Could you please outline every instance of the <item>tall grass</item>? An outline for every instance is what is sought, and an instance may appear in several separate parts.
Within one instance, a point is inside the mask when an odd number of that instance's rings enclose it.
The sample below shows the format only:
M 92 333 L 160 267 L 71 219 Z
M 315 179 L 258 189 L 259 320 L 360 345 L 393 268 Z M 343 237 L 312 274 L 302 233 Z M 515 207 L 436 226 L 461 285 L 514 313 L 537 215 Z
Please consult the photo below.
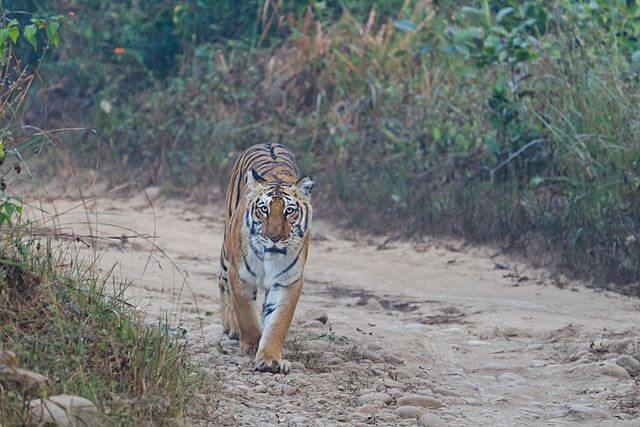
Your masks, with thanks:
M 371 230 L 397 230 L 414 236 L 423 233 L 458 234 L 480 241 L 493 241 L 547 258 L 548 262 L 600 283 L 616 282 L 626 286 L 625 292 L 637 292 L 640 278 L 638 190 L 640 151 L 637 138 L 638 30 L 633 23 L 639 9 L 622 2 L 560 2 L 504 1 L 467 2 L 408 2 L 365 9 L 352 5 L 338 13 L 325 13 L 315 4 L 298 10 L 271 8 L 257 19 L 277 22 L 269 43 L 242 44 L 248 39 L 219 40 L 204 37 L 177 55 L 166 78 L 143 80 L 147 87 L 132 86 L 121 80 L 97 85 L 69 66 L 83 61 L 80 51 L 64 52 L 50 70 L 64 69 L 61 86 L 86 88 L 91 96 L 75 96 L 68 90 L 59 92 L 61 122 L 92 124 L 109 144 L 109 165 L 116 171 L 113 178 L 132 177 L 181 193 L 187 188 L 223 183 L 233 160 L 242 149 L 258 141 L 275 140 L 292 147 L 303 169 L 319 177 L 323 210 L 354 225 Z M 132 66 L 126 53 L 92 64 L 92 68 L 104 65 L 109 74 L 128 76 Z M 96 107 L 81 115 L 68 106 L 87 101 Z M 74 143 L 78 153 L 90 153 L 94 146 L 79 140 Z M 101 26 L 99 16 L 90 16 L 92 26 Z
M 59 17 L 29 21 L 24 25 L 9 17 L 9 12 L 3 9 L 0 15 L 0 425 L 33 425 L 38 422 L 29 410 L 29 401 L 62 393 L 80 395 L 94 402 L 99 410 L 97 424 L 164 422 L 183 418 L 199 382 L 195 369 L 188 364 L 183 347 L 162 321 L 155 325 L 147 323 L 142 313 L 134 309 L 124 298 L 125 285 L 108 276 L 98 276 L 90 265 L 84 265 L 64 251 L 64 245 L 53 243 L 47 232 L 34 234 L 34 224 L 25 219 L 19 181 L 33 181 L 29 165 L 24 156 L 40 151 L 51 133 L 23 123 L 23 109 L 30 90 L 38 79 L 33 65 L 22 58 L 25 41 L 34 48 L 39 46 L 38 55 L 58 42 Z M 36 387 L 16 374 L 18 368 L 43 374 L 48 380 Z
M 0 253 L 0 342 L 3 349 L 14 351 L 22 367 L 47 376 L 51 384 L 48 390 L 28 390 L 23 384 L 8 382 L 0 377 L 0 420 L 9 425 L 26 425 L 34 422 L 27 403 L 33 398 L 64 393 L 80 395 L 96 403 L 102 423 L 111 424 L 135 420 L 158 421 L 183 417 L 189 401 L 193 396 L 198 379 L 186 361 L 181 344 L 167 332 L 170 328 L 145 324 L 144 317 L 127 303 L 124 294 L 125 286 L 108 277 L 95 277 L 82 265 L 62 269 L 59 265 L 69 260 L 55 256 L 49 242 L 29 243 L 15 239 L 11 241 L 4 240 Z

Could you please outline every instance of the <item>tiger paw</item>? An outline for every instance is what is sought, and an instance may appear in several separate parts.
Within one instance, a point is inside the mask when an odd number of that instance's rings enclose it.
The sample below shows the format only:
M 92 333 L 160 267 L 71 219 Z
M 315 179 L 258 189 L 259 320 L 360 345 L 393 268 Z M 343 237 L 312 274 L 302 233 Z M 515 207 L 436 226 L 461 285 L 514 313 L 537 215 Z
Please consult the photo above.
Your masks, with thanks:
M 234 340 L 239 340 L 240 332 L 237 330 L 224 329 L 224 333 L 229 339 Z
M 274 359 L 271 360 L 267 359 L 256 359 L 254 371 L 265 372 L 269 372 L 274 374 L 281 373 L 286 375 L 290 372 L 291 366 L 290 362 L 286 360 L 282 359 L 278 360 Z

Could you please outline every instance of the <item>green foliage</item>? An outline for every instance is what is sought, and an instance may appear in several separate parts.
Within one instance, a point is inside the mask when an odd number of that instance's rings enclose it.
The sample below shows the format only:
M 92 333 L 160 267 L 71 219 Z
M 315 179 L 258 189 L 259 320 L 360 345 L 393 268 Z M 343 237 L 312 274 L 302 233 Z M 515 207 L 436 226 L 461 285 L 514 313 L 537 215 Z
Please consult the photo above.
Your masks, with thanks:
M 335 2 L 218 2 L 214 8 L 207 2 L 78 3 L 74 42 L 62 47 L 57 61 L 42 65 L 68 89 L 58 92 L 60 122 L 97 127 L 109 149 L 108 155 L 117 180 L 133 177 L 178 191 L 214 181 L 225 185 L 228 170 L 239 150 L 260 140 L 274 139 L 292 147 L 304 169 L 319 175 L 324 203 L 331 203 L 331 210 L 362 225 L 387 229 L 401 228 L 408 233 L 458 233 L 477 240 L 503 240 L 526 251 L 532 242 L 543 242 L 541 254 L 552 253 L 558 264 L 601 282 L 629 283 L 640 280 L 639 215 L 640 146 L 637 132 L 640 11 L 637 1 L 517 0 L 353 2 Z M 93 159 L 94 146 L 79 138 L 74 144 L 77 152 Z M 62 3 L 46 10 L 48 14 L 62 12 Z
M 23 105 L 35 78 L 36 61 L 25 66 L 20 54 L 34 52 L 40 56 L 52 48 L 60 46 L 59 32 L 65 19 L 61 17 L 15 19 L 5 10 L 0 19 L 0 150 L 0 322 L 0 349 L 15 352 L 20 367 L 42 373 L 49 379 L 51 388 L 32 389 L 5 376 L 0 377 L 0 421 L 7 425 L 31 425 L 36 423 L 29 409 L 29 400 L 51 394 L 71 393 L 84 396 L 95 402 L 99 409 L 99 424 L 113 424 L 164 421 L 182 416 L 185 406 L 193 396 L 196 375 L 186 363 L 181 345 L 164 324 L 146 325 L 142 316 L 123 300 L 126 286 L 108 277 L 97 277 L 62 250 L 54 251 L 52 241 L 41 235 L 32 236 L 28 223 L 20 219 L 22 208 L 21 198 L 8 194 L 7 186 L 21 173 L 24 163 L 21 153 L 34 151 L 43 132 L 27 133 L 20 122 Z
M 55 16 L 48 19 L 31 19 L 32 24 L 22 25 L 16 18 L 10 18 L 5 10 L 0 17 L 0 62 L 2 66 L 0 70 L 0 227 L 13 225 L 14 219 L 22 213 L 22 208 L 20 198 L 7 195 L 7 182 L 12 174 L 20 170 L 19 164 L 15 163 L 9 168 L 5 167 L 7 159 L 15 159 L 18 152 L 13 137 L 14 124 L 33 78 L 33 71 L 21 69 L 21 59 L 14 51 L 19 48 L 18 43 L 22 34 L 32 49 L 37 50 L 37 38 L 38 31 L 46 30 L 46 42 L 58 46 L 61 17 Z M 12 146 L 9 152 L 7 145 Z

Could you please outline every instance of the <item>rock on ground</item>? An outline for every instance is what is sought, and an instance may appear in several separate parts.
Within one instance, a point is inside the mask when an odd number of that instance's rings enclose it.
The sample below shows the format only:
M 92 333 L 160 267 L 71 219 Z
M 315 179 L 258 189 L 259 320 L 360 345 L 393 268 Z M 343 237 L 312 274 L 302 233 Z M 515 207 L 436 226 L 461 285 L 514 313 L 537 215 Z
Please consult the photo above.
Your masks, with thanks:
M 424 412 L 424 408 L 413 406 L 405 405 L 407 406 L 401 406 L 395 409 L 394 413 L 399 416 L 403 418 L 417 418 L 422 416 Z
M 432 409 L 437 409 L 443 406 L 441 402 L 435 398 L 429 396 L 419 395 L 409 395 L 400 397 L 397 401 L 399 405 L 406 406 L 415 406 L 427 408 Z
M 328 315 L 326 311 L 319 309 L 310 309 L 304 313 L 302 317 L 303 321 L 308 322 L 319 321 L 326 325 L 328 319 Z
M 88 426 L 93 426 L 98 425 L 97 414 L 97 408 L 92 402 L 82 397 L 70 395 L 56 395 L 43 400 L 39 399 L 32 400 L 29 404 L 30 412 L 37 423 L 54 424 L 61 426 L 73 426 L 77 425 Z
M 640 372 L 640 361 L 631 356 L 627 355 L 619 355 L 616 360 L 617 365 L 625 369 L 629 374 L 634 375 Z
M 388 404 L 392 402 L 392 397 L 385 393 L 368 393 L 359 397 L 358 400 L 361 404 L 365 404 L 377 402 L 381 402 L 385 404 Z
M 437 415 L 428 413 L 421 416 L 419 420 L 418 425 L 422 427 L 445 427 L 446 423 L 439 417 Z

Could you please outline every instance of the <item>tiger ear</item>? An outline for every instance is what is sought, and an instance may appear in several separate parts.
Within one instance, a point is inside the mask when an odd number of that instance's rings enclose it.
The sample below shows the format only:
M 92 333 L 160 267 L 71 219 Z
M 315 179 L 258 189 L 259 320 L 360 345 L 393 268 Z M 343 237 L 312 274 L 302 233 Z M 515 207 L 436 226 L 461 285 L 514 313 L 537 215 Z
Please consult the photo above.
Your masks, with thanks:
M 262 184 L 266 182 L 266 179 L 261 175 L 253 168 L 251 168 L 247 176 L 247 184 L 249 188 L 254 188 L 256 184 Z
M 310 176 L 306 175 L 297 181 L 297 184 L 300 189 L 308 196 L 310 196 L 315 183 Z

